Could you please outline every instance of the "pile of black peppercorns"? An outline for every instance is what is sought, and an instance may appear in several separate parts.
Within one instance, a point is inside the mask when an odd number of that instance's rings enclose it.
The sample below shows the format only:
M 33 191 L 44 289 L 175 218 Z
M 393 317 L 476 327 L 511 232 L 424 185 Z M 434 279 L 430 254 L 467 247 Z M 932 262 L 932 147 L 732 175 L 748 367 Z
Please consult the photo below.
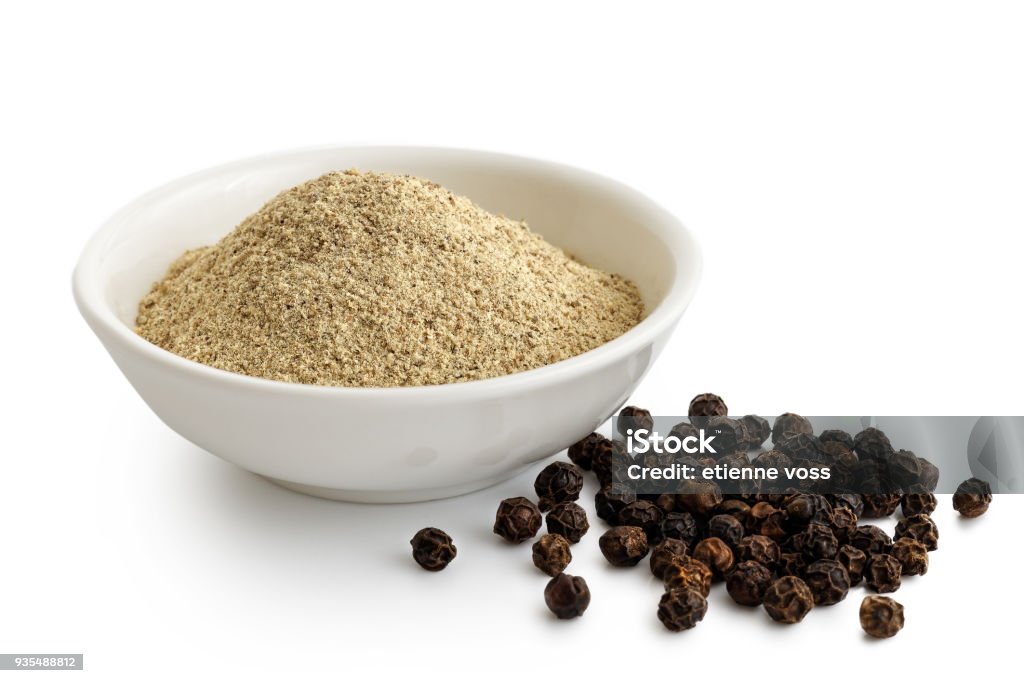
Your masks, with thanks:
M 813 607 L 837 604 L 862 582 L 874 593 L 896 592 L 903 577 L 927 573 L 930 552 L 938 548 L 938 530 L 930 515 L 936 507 L 935 489 L 940 472 L 933 464 L 909 451 L 894 449 L 883 431 L 870 427 L 853 436 L 841 430 L 827 430 L 816 436 L 808 420 L 791 412 L 778 417 L 773 425 L 755 414 L 731 420 L 724 400 L 713 394 L 700 394 L 689 405 L 689 420 L 673 427 L 672 433 L 683 438 L 702 428 L 716 430 L 717 458 L 693 458 L 694 465 L 712 466 L 725 460 L 732 466 L 830 465 L 834 477 L 827 492 L 777 490 L 766 482 L 742 493 L 723 494 L 715 481 L 687 481 L 684 494 L 635 494 L 613 486 L 616 457 L 630 457 L 623 444 L 593 432 L 568 449 L 569 462 L 552 462 L 541 471 L 534 485 L 539 504 L 521 496 L 501 501 L 492 530 L 507 541 L 516 544 L 535 537 L 544 521 L 547 531 L 532 547 L 533 563 L 551 578 L 544 591 L 545 603 L 559 619 L 582 616 L 590 602 L 590 592 L 583 578 L 563 573 L 572 559 L 571 544 L 578 543 L 591 527 L 585 511 L 576 503 L 583 487 L 583 471 L 593 471 L 601 487 L 594 499 L 597 515 L 611 527 L 599 537 L 599 549 L 610 564 L 619 567 L 637 566 L 648 554 L 651 572 L 666 585 L 656 615 L 673 632 L 691 629 L 704 618 L 712 582 L 724 582 L 727 592 L 739 605 L 762 606 L 774 621 L 789 624 L 800 622 Z M 881 595 L 870 595 L 861 602 L 860 625 L 870 636 L 893 637 L 904 625 L 903 606 Z M 414 559 L 426 569 L 441 570 L 456 556 L 451 537 L 436 528 L 422 529 L 412 540 Z M 987 482 L 973 478 L 959 485 L 952 506 L 964 516 L 977 517 L 986 511 L 993 495 Z M 619 413 L 618 430 L 654 427 L 650 412 L 628 406 Z M 890 516 L 899 508 L 903 514 L 892 538 L 879 527 L 861 521 Z M 761 450 L 770 435 L 774 447 L 766 452 Z

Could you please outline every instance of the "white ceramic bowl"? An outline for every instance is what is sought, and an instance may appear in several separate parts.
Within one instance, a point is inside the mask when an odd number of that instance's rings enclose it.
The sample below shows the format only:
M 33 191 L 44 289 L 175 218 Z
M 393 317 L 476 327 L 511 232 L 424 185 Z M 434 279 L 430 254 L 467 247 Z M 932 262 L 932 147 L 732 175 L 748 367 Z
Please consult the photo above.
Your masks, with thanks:
M 417 147 L 328 147 L 272 154 L 216 167 L 167 184 L 140 197 L 114 215 L 86 245 L 72 279 L 79 310 L 138 393 L 169 427 L 204 450 L 292 489 L 323 497 L 362 502 L 406 502 L 445 497 L 479 489 L 514 475 L 532 463 L 556 453 L 596 428 L 623 404 L 656 359 L 693 296 L 702 263 L 693 237 L 674 217 L 641 194 L 611 179 L 559 164 L 487 152 Z M 637 283 L 647 307 L 647 318 L 623 336 L 580 356 L 520 374 L 450 385 L 401 388 L 340 388 L 284 383 L 224 372 L 171 354 L 136 335 L 132 330 L 138 302 L 184 250 L 215 242 L 280 191 L 328 171 L 351 168 L 419 175 L 437 182 L 491 210 L 528 221 L 531 228 L 593 266 L 624 275 Z

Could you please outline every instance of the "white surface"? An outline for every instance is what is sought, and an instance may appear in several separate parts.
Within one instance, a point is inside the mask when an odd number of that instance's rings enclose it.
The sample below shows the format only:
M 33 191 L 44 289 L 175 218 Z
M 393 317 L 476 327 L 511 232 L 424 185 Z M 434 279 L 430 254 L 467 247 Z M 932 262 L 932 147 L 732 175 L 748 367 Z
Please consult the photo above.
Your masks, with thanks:
M 701 267 L 700 251 L 691 233 L 665 210 L 623 184 L 578 169 L 511 155 L 425 147 L 339 147 L 297 150 L 238 161 L 187 176 L 145 194 L 120 210 L 90 239 L 75 269 L 72 288 L 80 311 L 132 385 L 163 422 L 192 443 L 232 463 L 302 491 L 333 499 L 371 503 L 417 502 L 466 493 L 494 484 L 584 437 L 622 405 L 656 360 L 697 288 Z M 183 251 L 214 243 L 283 189 L 336 169 L 365 168 L 428 178 L 499 213 L 527 220 L 536 231 L 586 262 L 636 282 L 646 308 L 645 318 L 625 334 L 587 353 L 542 368 L 488 380 L 438 386 L 390 388 L 323 387 L 270 381 L 226 372 L 183 359 L 144 340 L 133 331 L 139 301 Z
M 830 680 L 861 680 L 868 665 L 899 679 L 911 671 L 1007 678 L 1019 673 L 1017 550 L 1006 544 L 1024 515 L 1023 497 L 1003 497 L 969 529 L 940 507 L 941 544 L 928 575 L 900 590 L 909 625 L 892 641 L 869 644 L 858 631 L 855 599 L 812 613 L 804 624 L 780 630 L 714 596 L 705 624 L 678 637 L 661 631 L 652 613 L 658 592 L 641 569 L 623 574 L 604 568 L 588 535 L 573 565 L 593 586 L 594 602 L 581 621 L 560 624 L 547 618 L 527 547 L 504 548 L 488 529 L 498 498 L 528 492 L 531 475 L 466 498 L 421 506 L 357 507 L 294 496 L 202 453 L 162 426 L 124 380 L 73 309 L 68 275 L 86 238 L 112 211 L 151 186 L 200 168 L 257 152 L 332 141 L 454 145 L 541 156 L 616 176 L 650 194 L 696 231 L 706 254 L 705 280 L 682 326 L 635 400 L 661 412 L 675 412 L 697 391 L 718 390 L 737 412 L 829 414 L 1022 414 L 1019 314 L 1024 132 L 1022 10 L 1016 3 L 810 2 L 678 4 L 671 14 L 640 3 L 612 7 L 543 3 L 385 6 L 293 3 L 273 8 L 177 3 L 160 12 L 135 4 L 16 5 L 0 21 L 3 92 L 0 169 L 4 197 L 3 336 L 5 406 L 1 508 L 6 537 L 0 651 L 85 652 L 86 672 L 33 675 L 33 680 L 182 680 L 190 677 L 312 680 L 424 667 L 457 680 L 558 669 L 583 681 L 630 664 L 610 654 L 610 643 L 633 645 L 661 672 L 684 666 L 709 676 L 765 661 L 789 672 L 838 656 L 852 663 L 830 668 Z M 433 576 L 410 565 L 407 540 L 427 522 L 451 529 L 461 554 L 448 571 Z

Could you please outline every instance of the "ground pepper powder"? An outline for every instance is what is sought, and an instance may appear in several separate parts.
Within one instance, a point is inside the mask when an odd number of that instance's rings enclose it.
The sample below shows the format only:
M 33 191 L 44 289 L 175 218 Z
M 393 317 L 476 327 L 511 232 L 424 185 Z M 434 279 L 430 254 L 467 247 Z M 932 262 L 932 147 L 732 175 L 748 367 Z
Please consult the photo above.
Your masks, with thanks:
M 180 356 L 228 371 L 286 382 L 359 387 L 434 385 L 495 377 L 532 369 L 579 355 L 623 334 L 642 320 L 643 305 L 636 286 L 621 277 L 590 268 L 530 230 L 524 222 L 495 215 L 432 182 L 413 177 L 353 171 L 332 172 L 280 193 L 216 244 L 184 253 L 139 305 L 135 331 L 153 343 Z

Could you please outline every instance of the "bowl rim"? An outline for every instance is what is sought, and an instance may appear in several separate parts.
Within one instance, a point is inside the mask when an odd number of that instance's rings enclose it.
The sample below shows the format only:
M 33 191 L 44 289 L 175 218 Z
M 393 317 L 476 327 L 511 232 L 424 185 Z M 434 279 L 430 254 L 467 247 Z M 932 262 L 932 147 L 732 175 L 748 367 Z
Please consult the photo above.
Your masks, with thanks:
M 72 274 L 73 295 L 81 314 L 97 333 L 99 327 L 150 360 L 196 378 L 232 384 L 244 390 L 302 395 L 343 396 L 365 398 L 431 396 L 436 399 L 455 398 L 461 395 L 500 395 L 528 386 L 553 383 L 572 375 L 581 375 L 610 361 L 630 354 L 671 328 L 678 320 L 695 295 L 703 271 L 703 257 L 693 233 L 679 220 L 651 198 L 630 186 L 599 173 L 562 163 L 528 156 L 468 148 L 416 145 L 362 145 L 324 144 L 267 152 L 216 165 L 177 178 L 139 195 L 107 218 L 87 241 Z M 122 229 L 123 219 L 138 207 L 213 175 L 258 163 L 271 163 L 297 155 L 330 151 L 388 152 L 393 153 L 468 155 L 493 163 L 537 167 L 564 177 L 586 179 L 602 191 L 624 196 L 658 217 L 656 236 L 665 243 L 672 255 L 675 271 L 668 290 L 657 305 L 635 326 L 620 336 L 581 354 L 544 366 L 508 375 L 448 384 L 387 387 L 353 387 L 296 383 L 250 376 L 213 367 L 179 356 L 156 345 L 137 334 L 116 316 L 105 300 L 97 275 L 104 248 Z

